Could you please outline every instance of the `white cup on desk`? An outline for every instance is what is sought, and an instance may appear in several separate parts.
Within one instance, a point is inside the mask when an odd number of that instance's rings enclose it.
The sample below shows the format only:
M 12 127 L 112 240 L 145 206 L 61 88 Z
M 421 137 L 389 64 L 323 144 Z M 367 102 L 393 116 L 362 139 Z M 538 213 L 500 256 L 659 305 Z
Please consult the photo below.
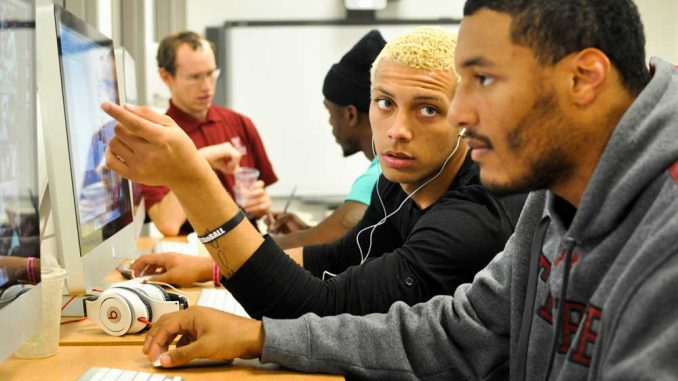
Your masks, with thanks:
M 56 354 L 59 346 L 59 342 L 61 315 L 62 289 L 67 274 L 65 269 L 57 268 L 41 268 L 41 282 L 40 282 L 42 302 L 42 322 L 37 332 L 13 354 L 20 358 L 42 358 L 51 356 Z
M 258 169 L 249 167 L 240 167 L 236 169 L 234 176 L 235 182 L 234 186 L 235 200 L 238 205 L 242 208 L 244 207 L 248 199 L 249 195 L 249 191 L 252 186 L 257 180 L 260 173 Z

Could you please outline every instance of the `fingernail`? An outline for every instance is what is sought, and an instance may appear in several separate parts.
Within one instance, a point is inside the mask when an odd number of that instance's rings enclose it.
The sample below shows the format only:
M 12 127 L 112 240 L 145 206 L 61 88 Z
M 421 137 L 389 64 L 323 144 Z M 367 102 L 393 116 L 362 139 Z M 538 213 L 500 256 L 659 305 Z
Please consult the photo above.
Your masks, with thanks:
M 124 106 L 127 110 L 134 111 L 138 111 L 138 107 L 132 104 L 125 103 Z
M 163 353 L 159 356 L 160 363 L 163 365 L 161 366 L 167 367 L 171 365 L 171 359 L 167 352 Z

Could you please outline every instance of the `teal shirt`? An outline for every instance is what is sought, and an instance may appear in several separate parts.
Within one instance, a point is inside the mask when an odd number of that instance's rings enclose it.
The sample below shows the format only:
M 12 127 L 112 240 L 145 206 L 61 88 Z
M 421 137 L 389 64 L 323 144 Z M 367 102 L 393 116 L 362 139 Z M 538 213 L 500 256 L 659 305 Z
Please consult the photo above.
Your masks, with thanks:
M 346 196 L 345 201 L 352 201 L 361 203 L 366 205 L 370 205 L 371 195 L 381 171 L 377 157 L 370 164 L 366 171 L 355 180 L 348 195 Z

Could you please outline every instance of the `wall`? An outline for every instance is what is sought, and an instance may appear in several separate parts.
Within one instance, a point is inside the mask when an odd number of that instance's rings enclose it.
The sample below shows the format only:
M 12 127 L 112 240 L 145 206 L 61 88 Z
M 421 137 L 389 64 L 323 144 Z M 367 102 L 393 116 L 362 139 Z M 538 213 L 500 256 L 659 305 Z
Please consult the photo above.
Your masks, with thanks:
M 211 0 L 191 0 L 186 2 L 186 26 L 203 34 L 206 27 L 222 25 L 225 20 L 276 20 L 337 19 L 346 16 L 342 0 L 295 0 L 291 2 L 276 0 L 222 0 L 218 2 Z M 678 32 L 678 0 L 635 0 L 645 27 L 648 57 L 659 56 L 678 64 L 678 45 L 675 41 Z M 378 18 L 461 18 L 464 0 L 390 0 L 387 9 L 377 13 Z
M 678 65 L 678 43 L 675 41 L 678 34 L 678 1 L 672 0 L 636 0 L 637 5 L 644 25 L 646 37 L 646 51 L 648 57 L 658 56 L 675 64 Z
M 225 85 L 231 88 L 231 97 L 228 105 L 252 117 L 255 121 L 279 173 L 280 183 L 270 189 L 273 194 L 287 194 L 293 185 L 305 185 L 299 193 L 327 194 L 328 190 L 318 186 L 328 179 L 317 179 L 315 188 L 311 181 L 296 179 L 291 174 L 301 161 L 292 153 L 295 139 L 289 128 L 281 128 L 280 124 L 289 126 L 279 119 L 277 124 L 267 120 L 279 118 L 284 113 L 269 112 L 277 103 L 267 105 L 267 112 L 258 112 L 256 104 L 260 98 L 247 89 L 247 81 L 258 84 L 257 78 L 247 74 L 257 60 L 252 58 L 262 56 L 261 50 L 276 50 L 269 46 L 274 38 L 259 37 L 260 39 L 240 48 L 238 55 L 244 62 L 237 61 L 224 68 L 227 75 L 235 67 L 248 66 L 237 70 L 241 74 Z M 219 2 L 204 0 L 191 0 L 186 2 L 186 27 L 205 34 L 205 27 L 220 26 L 226 21 L 246 20 L 251 21 L 308 20 L 343 19 L 346 15 L 342 0 L 296 0 L 292 2 L 282 2 L 278 0 L 223 0 Z M 678 14 L 678 2 L 674 0 L 636 0 L 646 29 L 648 57 L 658 56 L 678 63 L 678 45 L 670 39 L 678 34 L 677 25 L 673 22 Z M 387 9 L 377 12 L 377 19 L 415 19 L 462 18 L 464 0 L 390 0 Z M 313 126 L 316 130 L 306 136 L 314 136 L 310 140 L 326 148 L 323 152 L 334 152 L 332 137 L 319 127 L 325 123 L 325 110 L 318 106 L 321 101 L 313 99 L 305 108 L 299 124 Z M 334 175 L 348 178 L 329 181 L 337 191 L 342 191 L 350 181 L 347 171 L 355 172 L 362 163 L 361 158 L 340 159 L 324 158 L 329 162 L 317 164 L 327 167 L 328 163 L 343 169 Z M 165 104 L 168 94 L 160 82 L 156 81 L 155 99 L 160 101 L 156 105 Z M 324 63 L 316 78 L 311 75 L 313 71 L 307 68 L 304 77 L 305 82 L 314 81 L 320 83 L 328 64 Z M 283 89 L 295 88 L 295 94 L 301 93 L 300 86 L 290 86 L 280 75 L 276 79 L 270 78 L 269 82 L 278 81 Z M 333 44 L 340 36 L 335 38 L 325 37 L 328 46 Z M 270 67 L 267 78 L 281 73 Z M 305 56 L 303 49 L 295 54 Z M 310 92 L 314 87 L 310 86 L 303 91 Z M 311 46 L 313 41 L 305 41 L 306 46 Z M 280 28 L 281 35 L 289 28 Z M 263 62 L 271 62 L 274 58 L 269 57 Z M 304 94 L 290 98 L 302 99 Z M 307 148 L 298 150 L 310 154 Z M 225 75 L 221 82 L 228 80 L 229 76 Z M 289 46 L 290 52 L 295 50 L 295 46 Z M 311 155 L 319 159 L 323 155 Z M 238 91 L 233 91 L 233 86 L 238 87 Z M 303 173 L 318 173 L 317 170 Z M 315 58 L 322 59 L 318 53 Z M 258 89 L 263 86 L 251 86 Z
M 211 0 L 189 0 L 187 4 L 186 13 L 187 21 L 186 25 L 190 29 L 203 33 L 206 27 L 222 25 L 225 20 L 313 20 L 336 19 L 344 18 L 346 13 L 342 0 L 296 0 L 292 1 L 268 0 L 222 0 L 218 2 Z M 377 12 L 377 18 L 461 18 L 464 0 L 390 0 L 387 9 Z

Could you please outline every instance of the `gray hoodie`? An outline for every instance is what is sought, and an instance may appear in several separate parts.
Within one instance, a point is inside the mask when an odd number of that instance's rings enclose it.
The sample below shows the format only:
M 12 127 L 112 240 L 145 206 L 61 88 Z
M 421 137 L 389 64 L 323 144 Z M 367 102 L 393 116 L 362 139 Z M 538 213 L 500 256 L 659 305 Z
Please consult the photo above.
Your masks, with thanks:
M 401 303 L 394 304 L 387 314 L 374 314 L 362 317 L 344 315 L 322 318 L 309 314 L 297 320 L 264 320 L 265 342 L 262 361 L 278 363 L 297 370 L 345 374 L 362 378 L 393 380 L 400 379 L 514 379 L 542 380 L 552 363 L 551 380 L 569 380 L 678 379 L 678 72 L 667 63 L 655 58 L 653 78 L 622 118 L 612 134 L 569 227 L 555 210 L 556 197 L 550 192 L 534 192 L 529 198 L 515 232 L 502 253 L 474 278 L 473 283 L 460 286 L 452 296 L 441 296 L 410 308 Z M 546 217 L 550 220 L 543 239 L 534 236 L 538 225 Z M 560 299 L 562 284 L 567 281 L 566 292 L 559 315 L 553 299 Z M 552 345 L 555 334 L 555 317 L 561 315 L 559 342 Z M 529 281 L 531 252 L 534 256 L 531 287 Z M 524 314 L 524 305 L 535 305 Z M 524 364 L 525 376 L 518 372 Z

